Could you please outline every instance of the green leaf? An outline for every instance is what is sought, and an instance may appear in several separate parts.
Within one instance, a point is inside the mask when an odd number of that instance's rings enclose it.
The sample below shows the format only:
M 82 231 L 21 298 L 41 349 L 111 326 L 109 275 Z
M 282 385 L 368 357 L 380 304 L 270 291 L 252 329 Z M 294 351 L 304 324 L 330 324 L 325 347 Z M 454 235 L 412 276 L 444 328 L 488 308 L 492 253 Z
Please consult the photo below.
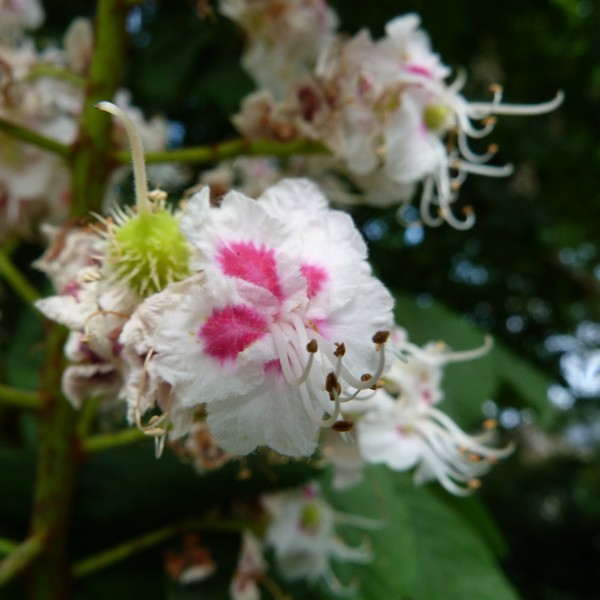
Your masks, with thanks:
M 408 475 L 392 473 L 381 466 L 369 469 L 374 481 L 348 491 L 330 493 L 329 498 L 337 509 L 349 513 L 374 517 L 374 508 L 379 504 L 384 524 L 381 529 L 370 533 L 374 560 L 360 570 L 360 590 L 356 596 L 356 600 L 463 600 L 470 597 L 479 600 L 515 600 L 517 596 L 501 572 L 490 548 L 478 534 L 477 528 L 439 498 L 433 487 L 416 487 Z

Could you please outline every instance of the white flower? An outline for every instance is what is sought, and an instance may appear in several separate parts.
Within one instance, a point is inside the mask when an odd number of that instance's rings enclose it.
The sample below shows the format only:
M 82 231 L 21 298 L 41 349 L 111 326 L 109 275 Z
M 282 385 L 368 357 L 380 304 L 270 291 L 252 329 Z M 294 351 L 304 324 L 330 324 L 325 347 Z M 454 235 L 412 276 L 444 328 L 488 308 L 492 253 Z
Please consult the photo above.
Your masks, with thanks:
M 263 496 L 262 502 L 272 519 L 266 534 L 266 543 L 273 547 L 277 564 L 282 574 L 289 580 L 306 579 L 309 583 L 322 579 L 336 592 L 348 591 L 338 581 L 331 567 L 331 560 L 361 563 L 369 562 L 371 555 L 366 547 L 353 548 L 348 546 L 336 535 L 335 528 L 336 523 L 346 521 L 351 524 L 355 524 L 352 516 L 339 515 L 319 494 L 319 487 L 315 484 L 307 484 L 298 490 Z
M 231 454 L 246 454 L 264 444 L 285 455 L 308 456 L 315 450 L 319 428 L 332 425 L 338 419 L 340 402 L 375 384 L 386 364 L 383 346 L 391 319 L 392 298 L 380 282 L 373 277 L 366 259 L 366 247 L 348 214 L 328 209 L 325 197 L 307 180 L 286 180 L 266 191 L 257 202 L 233 191 L 225 196 L 219 207 L 211 206 L 208 189 L 192 197 L 180 225 L 196 254 L 190 265 L 203 274 L 167 287 L 165 291 L 147 299 L 138 309 L 133 320 L 141 323 L 153 356 L 149 362 L 158 376 L 172 387 L 174 406 L 190 409 L 206 404 L 209 426 L 218 444 Z M 122 343 L 129 345 L 131 323 L 123 333 Z
M 219 7 L 220 11 L 241 25 L 248 36 L 247 48 L 242 59 L 242 64 L 261 86 L 271 89 L 277 97 L 283 97 L 287 91 L 289 84 L 312 69 L 322 48 L 329 43 L 337 24 L 337 16 L 324 0 L 289 0 L 282 2 L 275 0 L 220 0 Z
M 494 463 L 512 453 L 512 446 L 497 449 L 489 444 L 493 440 L 495 423 L 490 421 L 484 424 L 486 430 L 480 435 L 468 436 L 441 410 L 435 406 L 442 400 L 441 382 L 443 365 L 451 361 L 475 358 L 487 350 L 489 346 L 473 351 L 461 353 L 448 353 L 442 346 L 431 344 L 422 349 L 406 341 L 403 332 L 395 330 L 396 344 L 406 353 L 406 358 L 397 358 L 385 379 L 386 386 L 391 392 L 381 389 L 369 403 L 369 409 L 358 422 L 358 442 L 362 456 L 368 463 L 383 463 L 393 470 L 405 471 L 417 466 L 414 477 L 418 484 L 435 478 L 449 491 L 458 495 L 466 495 L 480 485 L 479 477 L 487 472 Z

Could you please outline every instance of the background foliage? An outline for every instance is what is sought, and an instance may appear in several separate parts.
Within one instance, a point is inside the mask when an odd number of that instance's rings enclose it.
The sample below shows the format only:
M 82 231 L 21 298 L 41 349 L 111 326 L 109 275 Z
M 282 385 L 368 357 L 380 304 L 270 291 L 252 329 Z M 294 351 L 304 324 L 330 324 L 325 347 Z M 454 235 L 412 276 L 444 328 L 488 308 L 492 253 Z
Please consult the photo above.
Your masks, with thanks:
M 389 516 L 391 525 L 372 535 L 378 560 L 364 569 L 360 598 L 441 598 L 591 600 L 600 596 L 600 576 L 596 567 L 600 553 L 599 466 L 600 414 L 590 365 L 600 341 L 600 269 L 596 229 L 600 216 L 600 187 L 597 182 L 600 122 L 600 7 L 590 0 L 510 0 L 500 3 L 383 0 L 366 4 L 331 2 L 341 15 L 342 29 L 352 33 L 365 26 L 378 36 L 387 19 L 401 12 L 417 11 L 444 61 L 456 69 L 464 67 L 469 75 L 466 96 L 485 99 L 489 83 L 503 83 L 507 101 L 543 101 L 562 88 L 567 97 L 559 112 L 544 117 L 502 119 L 493 137 L 500 147 L 499 161 L 515 162 L 516 174 L 508 180 L 468 179 L 461 201 L 474 206 L 478 219 L 470 232 L 399 226 L 393 210 L 353 209 L 353 214 L 370 243 L 372 262 L 387 285 L 398 293 L 397 317 L 418 343 L 441 338 L 459 350 L 480 344 L 481 334 L 475 328 L 491 331 L 498 343 L 491 354 L 473 364 L 452 365 L 447 376 L 448 411 L 466 429 L 493 415 L 521 442 L 520 451 L 490 474 L 476 500 L 455 500 L 433 487 L 416 488 L 405 478 L 374 469 L 368 484 L 351 493 L 331 496 L 339 508 L 352 513 Z M 132 9 L 127 24 L 133 40 L 126 58 L 126 82 L 136 104 L 174 119 L 173 145 L 217 142 L 236 135 L 228 119 L 253 86 L 238 64 L 244 41 L 231 23 L 220 17 L 196 19 L 194 2 L 148 2 Z M 238 465 L 207 479 L 190 476 L 190 468 L 169 455 L 156 463 L 147 444 L 107 452 L 88 458 L 77 479 L 69 552 L 75 561 L 156 527 L 201 514 L 227 500 L 233 485 L 241 496 L 274 485 L 257 477 L 242 485 L 236 478 Z M 162 546 L 83 580 L 75 586 L 76 598 L 219 598 L 234 565 L 238 542 L 235 536 L 219 536 L 220 579 L 200 590 L 178 588 L 164 575 Z M 26 534 L 31 503 L 35 458 L 35 423 L 32 417 L 8 410 L 0 412 L 0 533 L 18 539 Z M 1 287 L 0 380 L 33 390 L 41 360 L 41 324 L 31 317 L 7 288 Z M 94 16 L 94 2 L 46 1 L 47 22 L 39 37 L 40 44 L 62 33 L 75 15 Z M 587 378 L 587 395 L 561 370 L 561 348 L 579 348 L 581 378 Z M 26 265 L 42 251 L 38 246 L 23 245 L 15 258 L 38 287 L 48 285 Z M 276 485 L 304 477 L 303 465 L 280 470 Z M 294 588 L 294 597 L 316 593 Z M 373 507 L 373 489 L 379 497 L 379 511 Z M 23 591 L 18 583 L 11 591 L 19 598 Z M 507 579 L 496 569 L 498 556 Z

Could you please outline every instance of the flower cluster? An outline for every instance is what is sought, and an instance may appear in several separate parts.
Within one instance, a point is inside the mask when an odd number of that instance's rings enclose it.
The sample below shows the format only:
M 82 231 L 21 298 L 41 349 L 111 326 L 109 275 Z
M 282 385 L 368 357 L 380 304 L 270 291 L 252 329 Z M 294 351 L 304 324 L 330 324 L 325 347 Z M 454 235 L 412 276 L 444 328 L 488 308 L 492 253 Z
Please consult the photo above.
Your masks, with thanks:
M 192 431 L 196 412 L 206 410 L 208 427 L 217 444 L 230 454 L 244 455 L 265 445 L 285 455 L 310 456 L 316 448 L 320 427 L 337 427 L 342 404 L 374 386 L 386 367 L 385 345 L 391 324 L 392 297 L 371 273 L 365 244 L 348 214 L 331 210 L 319 189 L 307 180 L 285 180 L 267 190 L 257 201 L 232 191 L 215 206 L 207 188 L 192 197 L 175 215 L 165 207 L 162 197 L 147 192 L 143 167 L 138 161 L 137 211 L 115 210 L 111 219 L 103 219 L 96 231 L 69 231 L 38 265 L 52 277 L 60 295 L 38 301 L 40 311 L 72 329 L 72 366 L 65 371 L 65 391 L 76 405 L 82 400 L 69 382 L 74 373 L 102 379 L 100 388 L 91 381 L 87 394 L 103 393 L 110 373 L 111 392 L 127 399 L 130 419 L 141 427 L 143 413 L 158 407 L 163 413 L 160 423 L 170 420 L 172 438 Z M 101 108 L 121 117 L 133 139 L 134 157 L 142 154 L 132 121 L 114 105 L 102 103 Z M 154 417 L 146 430 L 158 435 L 166 432 Z
M 513 172 L 510 165 L 487 165 L 498 149 L 492 144 L 481 154 L 469 147 L 469 138 L 481 139 L 493 130 L 496 114 L 533 115 L 551 111 L 562 102 L 562 93 L 553 100 L 535 105 L 502 104 L 502 88 L 493 85 L 490 102 L 470 102 L 460 94 L 465 79 L 461 75 L 451 84 L 445 83 L 451 72 L 432 50 L 426 33 L 420 27 L 420 18 L 412 13 L 388 22 L 383 39 L 375 41 L 365 29 L 349 39 L 334 39 L 328 27 L 320 43 L 309 46 L 323 48 L 309 73 L 305 72 L 287 84 L 287 94 L 281 98 L 281 91 L 268 84 L 278 74 L 268 61 L 253 61 L 251 71 L 261 88 L 244 100 L 241 111 L 232 121 L 247 138 L 282 140 L 309 139 L 322 143 L 338 160 L 337 170 L 365 191 L 365 201 L 380 205 L 405 204 L 414 196 L 417 184 L 421 184 L 421 215 L 425 224 L 434 226 L 446 222 L 459 229 L 469 228 L 474 223 L 474 214 L 468 208 L 461 217 L 454 214 L 451 205 L 456 199 L 458 190 L 469 173 L 491 176 L 505 176 Z M 264 29 L 276 31 L 276 18 L 267 9 L 262 18 L 272 26 L 250 32 L 252 50 L 261 46 L 255 37 Z M 281 29 L 277 49 L 290 47 L 285 32 Z M 314 19 L 318 18 L 321 3 L 316 1 Z M 280 3 L 271 1 L 261 3 L 273 8 Z M 248 30 L 247 20 L 237 18 L 238 22 Z M 315 27 L 314 36 L 321 30 Z M 253 2 L 239 3 L 253 6 Z

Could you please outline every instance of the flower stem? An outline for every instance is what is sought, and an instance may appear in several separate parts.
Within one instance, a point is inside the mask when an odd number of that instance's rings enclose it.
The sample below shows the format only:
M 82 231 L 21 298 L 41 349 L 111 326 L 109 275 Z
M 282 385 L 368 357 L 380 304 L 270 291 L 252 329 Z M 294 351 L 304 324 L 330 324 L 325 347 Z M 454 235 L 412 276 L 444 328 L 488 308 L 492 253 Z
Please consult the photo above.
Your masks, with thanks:
M 240 532 L 251 527 L 250 523 L 239 521 L 218 521 L 212 520 L 190 520 L 181 522 L 138 536 L 107 550 L 80 561 L 74 565 L 73 572 L 75 578 L 81 578 L 119 562 L 127 559 L 136 554 L 159 544 L 180 533 L 188 531 L 233 532 Z
M 82 443 L 83 449 L 87 452 L 98 452 L 121 446 L 143 441 L 149 439 L 143 432 L 135 427 L 109 434 L 103 434 L 91 436 L 83 439 Z
M 77 216 L 100 210 L 107 180 L 112 166 L 108 157 L 111 143 L 111 121 L 94 107 L 102 100 L 111 100 L 121 82 L 126 53 L 127 35 L 124 23 L 128 8 L 126 0 L 102 0 L 97 3 L 98 10 L 96 19 L 95 48 L 86 85 L 86 97 L 82 113 L 78 138 L 74 145 L 72 166 L 73 170 L 73 184 L 72 215 Z
M 65 363 L 63 349 L 66 338 L 66 330 L 53 325 L 48 333 L 46 361 L 42 373 L 42 404 L 39 411 L 38 428 L 39 436 L 38 463 L 31 528 L 36 536 L 41 532 L 47 532 L 42 557 L 33 563 L 30 575 L 32 597 L 36 600 L 62 600 L 67 597 L 70 584 L 69 571 L 65 551 L 74 476 L 77 461 L 75 432 L 75 412 L 61 394 L 61 378 Z
M 16 576 L 23 570 L 30 565 L 35 558 L 44 550 L 44 540 L 46 536 L 44 532 L 38 532 L 25 540 L 25 541 L 15 547 L 11 553 L 0 563 L 0 587 Z
M 39 391 L 23 390 L 0 384 L 0 404 L 13 406 L 19 408 L 34 410 L 40 408 L 41 398 Z
M 33 131 L 25 127 L 23 127 L 3 118 L 0 118 L 0 130 L 9 136 L 33 145 L 65 158 L 69 158 L 71 151 L 70 147 Z
M 0 250 L 0 277 L 4 278 L 12 288 L 28 305 L 32 305 L 39 297 L 38 293 L 11 261 L 7 254 Z
M 83 87 L 85 84 L 85 78 L 67 69 L 48 63 L 39 62 L 33 66 L 28 75 L 28 79 L 35 79 L 45 77 L 60 79 L 78 87 Z
M 71 576 L 66 554 L 67 536 L 76 467 L 79 459 L 76 430 L 76 414 L 61 392 L 61 379 L 65 364 L 63 352 L 66 336 L 65 329 L 54 326 L 47 331 L 47 353 L 42 375 L 43 398 L 38 420 L 39 454 L 31 529 L 36 534 L 43 531 L 48 532 L 41 560 L 34 561 L 28 577 L 30 596 L 35 600 L 64 600 L 69 597 Z M 100 208 L 110 170 L 109 150 L 110 144 L 110 121 L 93 107 L 101 100 L 112 98 L 120 83 L 124 62 L 127 34 L 124 24 L 128 8 L 125 0 L 98 0 L 96 17 L 95 50 L 92 58 L 78 137 L 73 147 L 70 164 L 72 175 L 72 193 L 71 216 L 80 217 Z
M 284 143 L 275 142 L 267 140 L 249 141 L 242 139 L 236 139 L 218 144 L 145 153 L 145 164 L 167 162 L 194 163 L 211 163 L 242 156 L 262 156 L 285 157 L 296 155 L 328 154 L 327 148 L 318 143 L 304 140 Z M 120 162 L 125 163 L 130 162 L 130 156 L 128 152 L 118 151 L 113 154 L 114 158 Z
M 0 538 L 0 556 L 6 556 L 11 554 L 15 551 L 19 544 L 16 542 L 4 538 Z

